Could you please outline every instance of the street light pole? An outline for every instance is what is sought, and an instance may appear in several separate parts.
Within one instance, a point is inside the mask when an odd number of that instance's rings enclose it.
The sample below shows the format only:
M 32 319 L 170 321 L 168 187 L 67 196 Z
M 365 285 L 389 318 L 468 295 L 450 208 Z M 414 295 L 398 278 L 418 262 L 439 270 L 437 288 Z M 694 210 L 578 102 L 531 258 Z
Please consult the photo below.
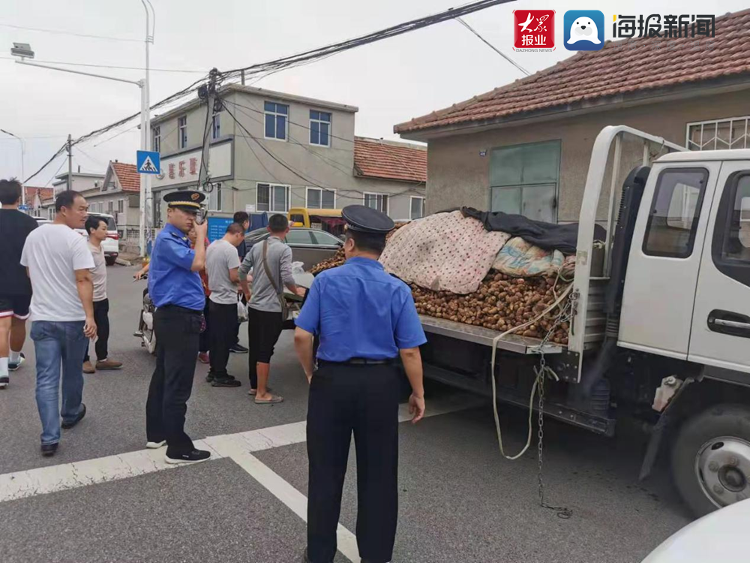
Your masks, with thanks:
M 154 41 L 155 12 L 150 0 L 141 0 L 146 14 L 145 57 L 145 76 L 141 88 L 141 140 L 142 150 L 149 151 L 151 143 L 150 108 L 150 61 L 149 44 Z M 140 226 L 139 245 L 141 258 L 146 256 L 146 243 L 151 240 L 151 207 L 152 203 L 151 184 L 151 174 L 140 174 Z M 154 16 L 153 28 L 151 22 L 151 16 L 152 12 Z
M 23 139 L 8 131 L 0 128 L 0 132 L 4 133 L 14 138 L 19 141 L 21 148 L 21 180 L 22 184 L 25 182 L 24 159 L 25 153 L 25 148 Z M 22 203 L 25 207 L 26 201 L 26 190 L 25 185 L 22 185 Z

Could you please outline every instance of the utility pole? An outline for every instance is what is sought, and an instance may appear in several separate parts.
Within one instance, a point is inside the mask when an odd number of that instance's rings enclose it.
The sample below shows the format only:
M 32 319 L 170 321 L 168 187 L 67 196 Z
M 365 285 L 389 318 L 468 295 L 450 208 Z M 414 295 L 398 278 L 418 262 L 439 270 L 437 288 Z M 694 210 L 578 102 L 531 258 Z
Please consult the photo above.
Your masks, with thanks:
M 220 101 L 217 97 L 216 93 L 217 79 L 220 72 L 214 67 L 209 74 L 209 80 L 208 84 L 201 86 L 198 91 L 199 98 L 206 101 L 206 118 L 204 130 L 204 135 L 199 175 L 198 190 L 210 192 L 212 188 L 206 188 L 210 178 L 209 173 L 210 151 L 210 143 L 213 132 L 208 129 L 212 127 L 213 115 L 217 108 L 217 102 L 220 109 Z
M 67 142 L 68 162 L 68 177 L 67 188 L 69 191 L 73 189 L 72 168 L 72 138 L 69 133 Z

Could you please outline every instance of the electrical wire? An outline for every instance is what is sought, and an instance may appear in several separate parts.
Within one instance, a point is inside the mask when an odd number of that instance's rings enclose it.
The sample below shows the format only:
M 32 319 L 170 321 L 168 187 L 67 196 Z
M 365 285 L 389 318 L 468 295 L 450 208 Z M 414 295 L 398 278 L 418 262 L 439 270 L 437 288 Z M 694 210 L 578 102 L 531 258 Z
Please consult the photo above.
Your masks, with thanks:
M 245 76 L 282 69 L 291 68 L 327 57 L 361 46 L 369 44 L 427 27 L 488 8 L 494 6 L 508 3 L 515 0 L 480 0 L 457 7 L 449 9 L 439 13 L 409 21 L 361 36 L 271 61 L 235 69 L 222 73 L 225 79 L 237 78 L 244 72 Z
M 61 30 L 57 30 L 20 26 L 0 23 L 0 27 L 4 27 L 22 30 L 40 32 L 63 35 L 73 36 L 85 38 L 99 39 L 116 41 L 133 42 L 142 42 L 142 39 L 128 38 L 109 36 L 94 35 L 88 34 L 83 34 Z
M 498 49 L 488 41 L 481 35 L 472 27 L 465 21 L 460 17 L 455 20 L 462 25 L 477 37 L 499 55 L 527 76 L 530 76 L 530 72 L 529 72 L 505 54 Z
M 39 63 L 83 67 L 88 67 L 112 69 L 146 71 L 145 67 L 122 66 L 71 62 L 60 61 L 38 60 L 35 59 L 34 62 Z M 205 74 L 206 70 L 188 70 L 176 69 L 148 68 L 149 72 L 191 73 Z M 11 57 L 1 56 L 0 60 L 18 60 L 14 57 Z
M 226 82 L 239 78 L 244 73 L 245 77 L 263 75 L 315 62 L 345 51 L 424 28 L 494 6 L 508 3 L 515 0 L 480 0 L 435 14 L 406 22 L 348 40 L 266 62 L 239 68 L 220 73 L 218 77 Z M 155 110 L 182 99 L 192 93 L 197 86 L 208 79 L 207 75 L 185 88 L 171 95 L 152 106 L 149 110 Z M 73 145 L 107 132 L 126 123 L 139 116 L 140 111 L 112 124 L 93 131 L 72 141 Z M 47 165 L 64 151 L 64 147 L 51 157 L 45 165 L 25 180 L 26 183 L 40 173 Z M 264 151 L 268 152 L 266 148 L 259 144 Z

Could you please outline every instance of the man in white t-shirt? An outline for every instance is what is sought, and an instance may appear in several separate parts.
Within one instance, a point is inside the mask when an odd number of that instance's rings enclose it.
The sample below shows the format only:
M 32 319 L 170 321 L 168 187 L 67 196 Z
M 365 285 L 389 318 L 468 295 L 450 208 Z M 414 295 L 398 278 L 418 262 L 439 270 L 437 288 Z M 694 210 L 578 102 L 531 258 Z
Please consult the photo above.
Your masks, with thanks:
M 93 309 L 93 286 L 90 268 L 94 268 L 94 261 L 85 238 L 72 229 L 83 228 L 87 215 L 88 206 L 83 196 L 74 191 L 65 191 L 58 195 L 55 202 L 56 216 L 54 222 L 35 229 L 26 239 L 21 258 L 21 264 L 26 267 L 32 284 L 31 318 L 32 322 L 31 337 L 35 345 L 37 378 L 36 399 L 42 425 L 41 450 L 43 456 L 53 456 L 57 450 L 61 432 L 60 428 L 68 429 L 76 425 L 86 415 L 86 407 L 82 402 L 83 384 L 82 365 L 89 339 L 95 337 L 97 329 Z M 62 366 L 62 411 L 59 400 Z
M 108 316 L 109 308 L 109 303 L 107 295 L 107 267 L 104 252 L 101 244 L 108 236 L 108 224 L 104 218 L 97 216 L 88 216 L 84 227 L 88 236 L 88 246 L 93 257 L 95 266 L 91 271 L 94 289 L 93 294 L 94 319 L 97 326 L 97 337 L 95 345 L 97 360 L 96 365 L 92 364 L 89 357 L 88 347 L 84 358 L 83 373 L 92 374 L 99 370 L 118 370 L 122 368 L 122 363 L 108 358 L 108 343 L 110 328 Z
M 237 247 L 244 239 L 244 227 L 237 223 L 232 223 L 228 227 L 224 237 L 212 243 L 208 248 L 206 254 L 206 271 L 210 293 L 209 299 L 210 337 L 210 369 L 207 379 L 214 387 L 238 387 L 242 384 L 227 372 L 227 365 L 236 330 L 239 281 L 238 271 L 240 264 Z

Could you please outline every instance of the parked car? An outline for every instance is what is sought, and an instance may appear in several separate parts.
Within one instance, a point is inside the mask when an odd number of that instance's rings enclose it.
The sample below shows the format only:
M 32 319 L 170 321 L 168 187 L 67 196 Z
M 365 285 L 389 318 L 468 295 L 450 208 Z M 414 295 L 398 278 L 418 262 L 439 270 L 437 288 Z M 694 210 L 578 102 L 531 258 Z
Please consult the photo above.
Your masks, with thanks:
M 31 218 L 35 219 L 39 227 L 40 226 L 46 224 L 52 223 L 53 222 L 49 219 L 44 217 L 34 216 Z
M 291 247 L 293 254 L 293 261 L 304 263 L 305 270 L 309 270 L 313 266 L 335 254 L 343 245 L 343 241 L 330 233 L 318 229 L 302 228 L 292 228 L 284 241 Z M 248 250 L 255 244 L 264 241 L 269 235 L 268 229 L 263 228 L 248 232 L 245 237 Z
M 747 545 L 745 535 L 750 512 L 750 500 L 744 500 L 711 513 L 681 529 L 666 540 L 651 553 L 642 563 L 703 563 L 723 561 L 746 561 L 750 551 Z
M 119 235 L 114 217 L 111 215 L 103 213 L 88 213 L 89 217 L 99 217 L 107 223 L 107 238 L 103 241 L 102 246 L 105 256 L 106 264 L 112 266 L 119 254 Z M 88 236 L 84 229 L 76 229 L 77 232 L 88 238 Z

